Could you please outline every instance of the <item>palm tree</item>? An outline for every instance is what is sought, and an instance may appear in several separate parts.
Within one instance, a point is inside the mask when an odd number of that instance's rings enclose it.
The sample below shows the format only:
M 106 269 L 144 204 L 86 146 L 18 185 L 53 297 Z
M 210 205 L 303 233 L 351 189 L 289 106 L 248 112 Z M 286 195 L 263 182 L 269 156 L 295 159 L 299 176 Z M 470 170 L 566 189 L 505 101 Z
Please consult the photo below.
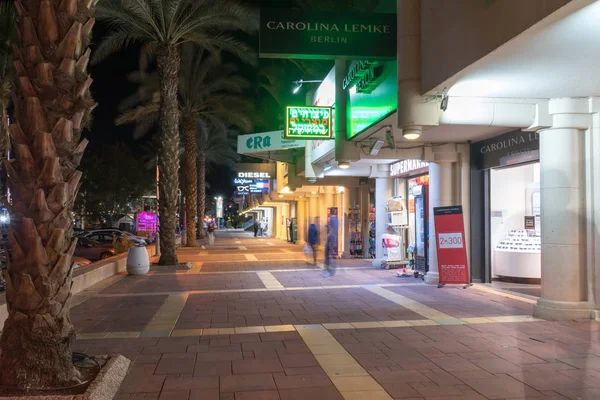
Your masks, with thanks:
M 13 68 L 13 51 L 12 46 L 16 43 L 17 37 L 16 27 L 17 19 L 17 14 L 13 3 L 8 1 L 0 3 L 0 106 L 2 115 L 0 117 L 0 160 L 6 159 L 10 148 L 10 141 L 8 129 L 8 108 L 11 101 L 12 81 L 14 77 Z M 3 191 L 0 195 L 0 204 L 6 205 L 6 193 Z
M 185 175 L 187 246 L 193 246 L 196 241 L 196 210 L 205 208 L 197 205 L 197 190 L 201 192 L 200 196 L 203 200 L 205 188 L 197 186 L 197 149 L 196 138 L 199 118 L 210 120 L 215 124 L 220 125 L 224 122 L 245 131 L 252 129 L 252 105 L 240 95 L 250 86 L 246 80 L 237 75 L 237 67 L 232 64 L 223 64 L 219 53 L 211 54 L 195 45 L 188 44 L 181 47 L 181 58 L 182 62 L 179 80 L 179 103 L 181 115 L 181 129 L 184 140 L 184 154 L 183 171 Z M 141 73 L 132 74 L 133 81 L 139 84 L 138 93 L 126 101 L 125 106 L 131 106 L 137 101 L 142 104 L 133 107 L 123 113 L 117 120 L 117 124 L 136 122 L 136 135 L 142 135 L 156 122 L 161 94 L 157 91 L 155 74 Z M 203 229 L 200 229 L 200 238 L 203 234 Z M 201 221 L 199 213 L 197 221 Z
M 142 43 L 145 56 L 151 55 L 156 57 L 160 91 L 160 103 L 158 109 L 159 137 L 159 168 L 160 180 L 159 189 L 160 199 L 159 210 L 161 222 L 160 236 L 161 244 L 160 265 L 177 264 L 175 249 L 176 207 L 177 209 L 179 130 L 180 116 L 177 97 L 180 63 L 179 48 L 181 44 L 190 42 L 210 51 L 220 48 L 243 58 L 250 53 L 248 47 L 222 32 L 230 30 L 253 32 L 257 30 L 258 20 L 248 8 L 232 0 L 103 0 L 98 6 L 99 18 L 107 22 L 112 29 L 98 48 L 95 57 L 100 60 L 117 51 L 125 49 L 132 42 Z
M 230 129 L 225 125 L 214 119 L 199 119 L 197 122 L 197 135 L 196 140 L 197 144 L 198 154 L 196 161 L 197 165 L 198 176 L 197 210 L 198 220 L 202 225 L 206 212 L 206 176 L 207 170 L 212 165 L 225 165 L 234 169 L 239 159 L 237 152 L 237 139 L 238 133 Z M 199 227 L 199 231 L 203 234 L 203 229 Z
M 76 336 L 70 318 L 72 272 L 73 268 L 72 256 L 76 242 L 72 237 L 72 210 L 82 174 L 77 169 L 88 141 L 81 139 L 81 131 L 89 122 L 94 103 L 89 90 L 92 80 L 87 71 L 90 35 L 94 22 L 92 11 L 95 1 L 16 0 L 14 4 L 20 17 L 17 26 L 20 40 L 15 47 L 14 71 L 16 80 L 13 96 L 15 123 L 10 126 L 16 159 L 4 162 L 12 195 L 11 226 L 8 236 L 13 258 L 8 265 L 6 297 L 8 314 L 0 340 L 0 385 L 27 388 L 52 388 L 69 386 L 78 381 L 78 373 L 73 366 L 71 346 Z

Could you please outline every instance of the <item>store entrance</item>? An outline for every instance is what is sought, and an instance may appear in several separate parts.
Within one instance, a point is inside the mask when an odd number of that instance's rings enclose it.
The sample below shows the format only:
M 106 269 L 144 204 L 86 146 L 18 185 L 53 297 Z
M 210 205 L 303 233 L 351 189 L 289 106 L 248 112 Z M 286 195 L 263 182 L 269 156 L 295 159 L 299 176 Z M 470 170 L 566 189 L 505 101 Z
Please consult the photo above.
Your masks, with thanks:
M 506 286 L 506 288 L 539 297 L 541 277 L 540 169 L 539 162 L 518 166 L 491 170 L 490 187 L 490 207 L 491 271 L 492 279 L 496 281 L 533 285 L 530 287 Z

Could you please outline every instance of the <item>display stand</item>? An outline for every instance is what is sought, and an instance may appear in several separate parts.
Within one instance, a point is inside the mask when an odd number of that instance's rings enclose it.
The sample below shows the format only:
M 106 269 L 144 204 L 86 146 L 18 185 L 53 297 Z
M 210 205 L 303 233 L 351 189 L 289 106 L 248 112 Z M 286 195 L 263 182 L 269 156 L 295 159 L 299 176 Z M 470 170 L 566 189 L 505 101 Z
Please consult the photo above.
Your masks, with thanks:
M 406 254 L 404 242 L 404 231 L 410 227 L 403 225 L 398 225 L 388 224 L 388 227 L 393 230 L 398 239 L 397 240 L 398 245 L 395 249 L 388 247 L 386 253 L 382 259 L 381 264 L 381 268 L 385 269 L 398 268 L 404 267 L 409 263 L 405 255 Z
M 360 207 L 354 206 L 349 209 L 349 221 L 350 243 L 350 256 L 353 258 L 363 258 L 363 247 L 362 226 L 360 218 Z

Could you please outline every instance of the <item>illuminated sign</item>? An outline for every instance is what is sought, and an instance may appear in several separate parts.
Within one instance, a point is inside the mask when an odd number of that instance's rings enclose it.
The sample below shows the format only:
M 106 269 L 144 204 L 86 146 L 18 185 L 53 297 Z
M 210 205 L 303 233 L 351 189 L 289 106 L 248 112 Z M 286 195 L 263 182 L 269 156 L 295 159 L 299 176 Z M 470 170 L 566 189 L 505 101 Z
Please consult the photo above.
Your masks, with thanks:
M 260 193 L 269 191 L 269 180 L 265 179 L 258 179 L 238 178 L 234 178 L 233 183 L 236 189 L 235 191 L 236 195 L 246 195 L 254 193 Z
M 267 58 L 312 59 L 355 59 L 388 60 L 395 59 L 397 50 L 396 43 L 396 34 L 397 18 L 395 13 L 340 13 L 339 9 L 331 12 L 320 11 L 304 12 L 296 11 L 292 12 L 288 9 L 261 9 L 260 22 L 259 47 L 260 57 Z
M 332 139 L 332 111 L 331 107 L 306 107 L 302 106 L 298 107 L 292 106 L 288 106 L 286 116 L 286 129 L 284 135 L 286 139 Z
M 238 141 L 237 152 L 240 154 L 248 154 L 264 152 L 272 152 L 305 147 L 305 141 L 289 140 L 283 139 L 283 131 L 272 131 L 238 136 Z
M 271 177 L 269 172 L 238 172 L 238 178 L 257 178 L 270 179 Z
M 391 177 L 402 175 L 407 173 L 414 172 L 421 170 L 428 169 L 429 163 L 425 161 L 410 159 L 406 160 L 403 160 L 399 162 L 395 163 L 390 166 L 390 175 Z

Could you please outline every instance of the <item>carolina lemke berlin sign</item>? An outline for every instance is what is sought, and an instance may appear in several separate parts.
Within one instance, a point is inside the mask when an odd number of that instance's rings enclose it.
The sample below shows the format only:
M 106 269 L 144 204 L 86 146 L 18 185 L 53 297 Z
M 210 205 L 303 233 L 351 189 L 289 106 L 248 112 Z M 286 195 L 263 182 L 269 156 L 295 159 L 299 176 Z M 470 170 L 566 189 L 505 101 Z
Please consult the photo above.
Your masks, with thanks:
M 387 60 L 396 58 L 396 14 L 371 13 L 294 12 L 287 9 L 262 9 L 261 13 L 260 28 L 260 56 L 264 58 L 329 59 L 352 59 L 361 58 L 373 60 Z
M 289 139 L 332 139 L 332 112 L 331 107 L 288 106 L 286 113 L 286 128 L 284 138 Z

